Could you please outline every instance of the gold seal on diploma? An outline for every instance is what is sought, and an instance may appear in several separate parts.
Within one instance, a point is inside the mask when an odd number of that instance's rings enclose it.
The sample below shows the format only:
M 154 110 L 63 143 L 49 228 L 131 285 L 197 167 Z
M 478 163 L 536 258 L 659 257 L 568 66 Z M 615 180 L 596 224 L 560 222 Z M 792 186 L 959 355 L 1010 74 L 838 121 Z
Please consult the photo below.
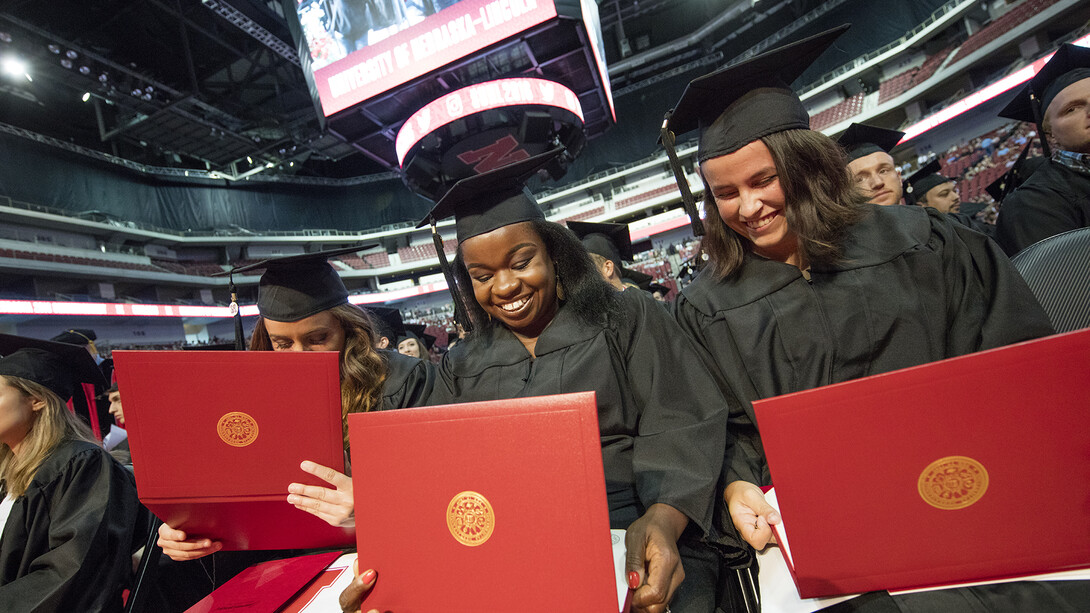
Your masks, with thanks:
M 948 510 L 964 509 L 979 500 L 986 492 L 989 480 L 988 473 L 981 463 L 971 458 L 963 456 L 948 456 L 935 461 L 928 465 L 921 474 L 918 481 L 918 490 L 925 502 L 939 509 Z
M 221 439 L 230 446 L 243 447 L 249 445 L 255 441 L 259 432 L 258 423 L 249 415 L 242 412 L 229 412 L 220 418 L 217 425 L 217 431 Z
M 452 498 L 447 509 L 447 527 L 454 538 L 465 546 L 479 546 L 488 540 L 493 532 L 495 524 L 495 515 L 491 505 L 483 495 L 472 491 L 463 491 Z

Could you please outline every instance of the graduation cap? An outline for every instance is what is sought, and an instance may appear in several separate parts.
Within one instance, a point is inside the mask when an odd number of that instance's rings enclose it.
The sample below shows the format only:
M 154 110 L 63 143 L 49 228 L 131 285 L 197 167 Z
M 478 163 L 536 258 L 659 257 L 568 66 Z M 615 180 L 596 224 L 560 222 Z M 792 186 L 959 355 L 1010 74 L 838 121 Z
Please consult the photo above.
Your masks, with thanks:
M 98 339 L 96 333 L 90 329 L 69 329 L 49 339 L 53 342 L 56 342 L 82 346 L 94 346 L 94 341 Z
M 593 222 L 568 221 L 566 226 L 579 237 L 588 252 L 597 254 L 613 262 L 619 272 L 622 267 L 622 260 L 630 261 L 633 257 L 633 251 L 630 232 L 627 224 Z
M 562 146 L 535 156 L 458 181 L 436 204 L 426 217 L 417 224 L 417 229 L 431 223 L 433 241 L 455 305 L 455 318 L 468 332 L 473 328 L 466 315 L 469 309 L 456 289 L 456 283 L 445 255 L 442 239 L 437 228 L 438 221 L 454 216 L 458 243 L 505 226 L 546 217 L 525 185 L 528 180 L 565 151 Z
M 454 216 L 458 243 L 472 237 L 486 233 L 504 226 L 534 219 L 545 219 L 544 214 L 525 185 L 527 181 L 566 150 L 560 147 L 496 169 L 460 180 L 440 199 L 426 217 L 416 227 L 420 227 Z
M 699 129 L 698 162 L 729 154 L 765 136 L 791 129 L 810 129 L 809 115 L 800 99 L 790 86 L 849 26 L 843 25 L 811 37 L 771 50 L 734 65 L 722 68 L 690 82 L 672 111 L 666 113 L 660 133 L 660 139 L 666 151 L 682 194 L 684 204 L 693 224 L 694 234 L 703 234 L 692 197 L 673 148 L 675 136 Z
M 103 388 L 108 385 L 101 371 L 90 354 L 81 345 L 41 340 L 5 334 L 0 335 L 0 375 L 18 377 L 39 383 L 54 392 L 63 400 L 68 400 L 81 383 L 91 383 Z
M 1042 124 L 1045 112 L 1051 103 L 1062 90 L 1077 82 L 1090 77 L 1090 49 L 1065 43 L 1028 83 L 1015 96 L 998 114 L 1002 117 L 1037 124 L 1039 131 L 1043 132 Z M 1042 137 L 1042 143 L 1046 156 L 1050 154 L 1047 143 Z
M 372 316 L 377 329 L 377 336 L 385 337 L 396 346 L 398 337 L 399 338 L 405 334 L 405 326 L 399 308 L 377 305 L 364 307 Z
M 348 292 L 336 270 L 326 260 L 334 256 L 363 250 L 367 246 L 354 246 L 306 254 L 270 259 L 234 268 L 218 275 L 232 275 L 258 269 L 265 269 L 259 281 L 257 306 L 262 317 L 279 322 L 294 322 L 347 302 Z
M 904 132 L 876 127 L 860 123 L 852 123 L 837 141 L 848 153 L 849 157 L 852 161 L 879 151 L 888 153 L 904 138 Z
M 920 168 L 906 180 L 907 185 L 905 189 L 906 196 L 913 204 L 917 203 L 919 199 L 925 195 L 933 188 L 946 183 L 955 181 L 956 180 L 940 175 L 941 165 L 938 160 L 933 160 Z
M 426 324 L 404 324 L 403 334 L 399 335 L 397 339 L 397 345 L 400 345 L 402 341 L 409 339 L 414 339 L 422 343 L 429 352 L 437 339 L 435 336 L 425 333 L 426 328 Z

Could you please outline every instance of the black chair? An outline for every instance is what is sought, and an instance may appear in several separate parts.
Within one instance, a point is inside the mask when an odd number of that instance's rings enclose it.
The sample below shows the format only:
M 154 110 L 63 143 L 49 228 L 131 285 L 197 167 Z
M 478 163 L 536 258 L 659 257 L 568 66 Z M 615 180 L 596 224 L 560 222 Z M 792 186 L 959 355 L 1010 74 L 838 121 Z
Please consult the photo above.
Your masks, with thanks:
M 1012 258 L 1012 262 L 1025 280 L 1047 314 L 1053 326 L 1058 333 L 1090 327 L 1090 228 L 1081 228 L 1050 237 L 1037 242 L 1021 251 Z

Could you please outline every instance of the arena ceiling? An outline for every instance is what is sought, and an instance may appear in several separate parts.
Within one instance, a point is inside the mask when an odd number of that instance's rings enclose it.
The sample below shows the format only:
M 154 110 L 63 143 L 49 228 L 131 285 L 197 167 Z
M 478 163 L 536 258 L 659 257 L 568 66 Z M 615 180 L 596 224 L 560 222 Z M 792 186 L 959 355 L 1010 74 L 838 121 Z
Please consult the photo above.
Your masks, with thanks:
M 345 181 L 386 174 L 387 170 L 323 129 L 298 60 L 280 0 L 9 0 L 0 14 L 0 56 L 7 70 L 0 78 L 0 130 L 94 157 L 181 176 L 190 171 L 232 178 Z M 786 24 L 838 1 L 802 0 L 605 0 L 600 6 L 610 76 L 619 95 L 654 85 L 663 75 L 728 59 L 769 36 L 782 33 Z M 10 63 L 10 57 L 23 61 L 22 67 Z

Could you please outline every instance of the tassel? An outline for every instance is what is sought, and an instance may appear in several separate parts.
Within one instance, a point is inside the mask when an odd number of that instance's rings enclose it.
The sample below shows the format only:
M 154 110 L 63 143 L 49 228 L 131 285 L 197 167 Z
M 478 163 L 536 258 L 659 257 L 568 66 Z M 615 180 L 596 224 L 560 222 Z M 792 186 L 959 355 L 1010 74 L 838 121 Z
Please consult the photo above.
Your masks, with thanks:
M 704 232 L 703 225 L 697 211 L 694 198 L 690 190 L 689 185 L 674 148 L 675 134 L 667 128 L 672 111 L 667 111 L 660 132 L 660 139 L 667 154 L 669 163 L 682 196 L 682 204 L 685 211 L 690 217 L 693 236 L 702 236 Z

